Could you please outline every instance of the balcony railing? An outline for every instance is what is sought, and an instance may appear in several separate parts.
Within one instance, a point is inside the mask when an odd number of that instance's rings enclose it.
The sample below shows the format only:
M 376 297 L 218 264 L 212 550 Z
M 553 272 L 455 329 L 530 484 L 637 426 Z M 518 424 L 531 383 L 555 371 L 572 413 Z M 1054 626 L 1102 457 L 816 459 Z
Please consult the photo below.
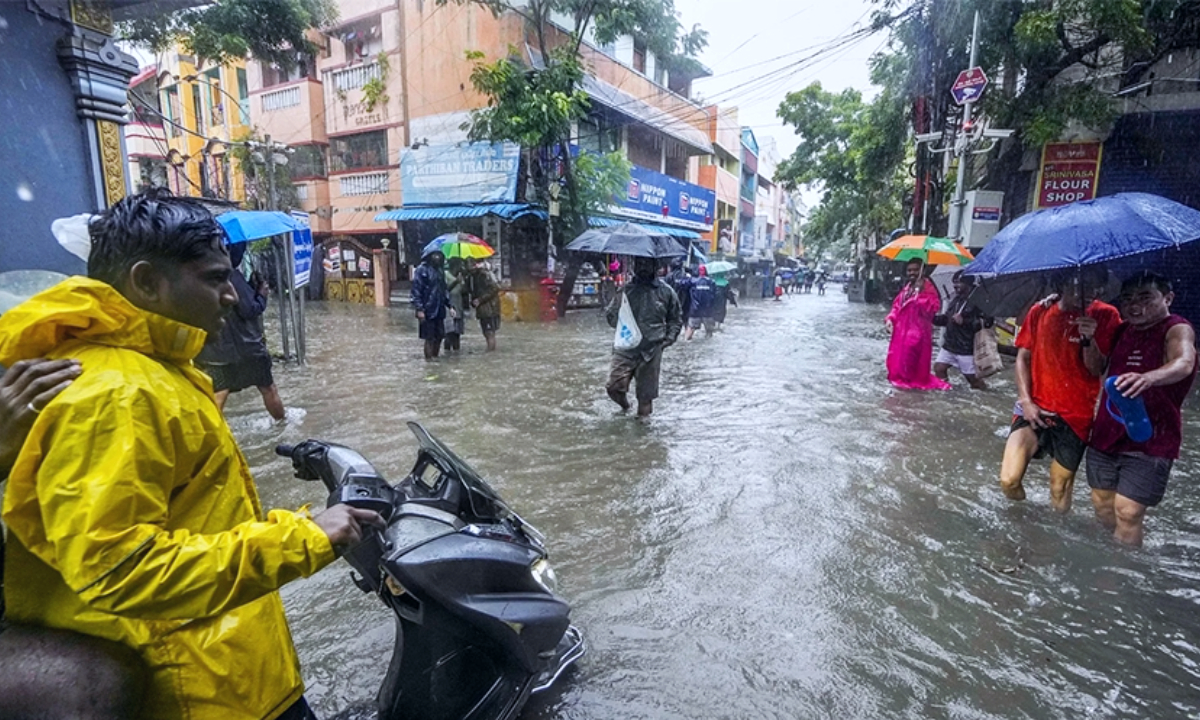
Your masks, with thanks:
M 301 100 L 299 85 L 286 88 L 266 93 L 261 96 L 262 108 L 265 113 L 299 105 Z
M 374 62 L 364 65 L 357 65 L 328 72 L 327 77 L 328 81 L 332 82 L 333 87 L 336 92 L 343 92 L 362 88 L 368 81 L 381 77 L 381 70 L 378 63 Z
M 340 176 L 339 181 L 340 191 L 343 196 L 359 196 L 385 193 L 389 192 L 389 172 L 384 171 L 356 175 Z

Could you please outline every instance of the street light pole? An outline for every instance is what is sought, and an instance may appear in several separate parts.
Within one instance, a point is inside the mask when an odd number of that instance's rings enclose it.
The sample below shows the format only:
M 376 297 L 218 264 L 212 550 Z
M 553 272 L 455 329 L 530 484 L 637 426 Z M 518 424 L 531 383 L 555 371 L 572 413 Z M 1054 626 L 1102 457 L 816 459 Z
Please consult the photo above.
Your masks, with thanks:
M 966 143 L 957 143 L 962 148 L 959 157 L 955 194 L 951 206 L 950 237 L 956 241 L 962 241 L 962 233 L 963 217 L 966 203 L 965 196 L 966 171 L 970 152 L 970 141 L 968 137 Z M 970 54 L 969 69 L 977 66 L 978 44 L 980 28 L 980 15 L 977 9 L 974 14 Z M 970 130 L 972 122 L 972 101 L 964 104 L 963 114 L 962 133 Z

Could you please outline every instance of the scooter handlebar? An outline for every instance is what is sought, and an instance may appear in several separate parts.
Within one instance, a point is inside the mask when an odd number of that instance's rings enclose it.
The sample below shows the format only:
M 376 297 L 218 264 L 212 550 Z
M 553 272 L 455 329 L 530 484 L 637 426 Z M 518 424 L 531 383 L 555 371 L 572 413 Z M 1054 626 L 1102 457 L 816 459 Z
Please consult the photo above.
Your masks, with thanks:
M 275 449 L 276 454 L 280 456 L 290 458 L 294 456 L 295 446 L 287 444 L 278 444 Z

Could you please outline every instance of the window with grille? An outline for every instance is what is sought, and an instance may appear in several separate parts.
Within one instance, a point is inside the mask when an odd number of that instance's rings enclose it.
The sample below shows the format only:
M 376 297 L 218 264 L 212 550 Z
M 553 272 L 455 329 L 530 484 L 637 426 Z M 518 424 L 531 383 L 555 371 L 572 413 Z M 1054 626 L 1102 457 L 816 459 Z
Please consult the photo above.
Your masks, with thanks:
M 373 131 L 348 136 L 344 136 L 330 139 L 329 168 L 330 172 L 336 172 L 361 168 L 374 168 L 388 166 L 388 147 L 386 131 Z

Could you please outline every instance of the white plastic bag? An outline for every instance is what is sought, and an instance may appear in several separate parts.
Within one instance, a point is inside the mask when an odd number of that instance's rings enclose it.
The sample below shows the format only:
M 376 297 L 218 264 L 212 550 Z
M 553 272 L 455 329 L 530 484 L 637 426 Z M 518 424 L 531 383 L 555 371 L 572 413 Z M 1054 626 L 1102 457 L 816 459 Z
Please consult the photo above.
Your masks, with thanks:
M 990 377 L 1003 370 L 1003 362 L 999 353 L 996 335 L 994 328 L 989 327 L 979 330 L 976 334 L 974 340 L 974 358 L 976 366 L 976 376 L 981 379 Z
M 623 296 L 621 302 L 613 344 L 614 349 L 621 350 L 631 350 L 640 346 L 643 338 L 642 334 L 634 316 L 627 297 Z
M 91 241 L 88 226 L 93 216 L 87 213 L 53 220 L 51 227 L 51 232 L 62 247 L 75 256 L 86 262 L 90 254 Z

